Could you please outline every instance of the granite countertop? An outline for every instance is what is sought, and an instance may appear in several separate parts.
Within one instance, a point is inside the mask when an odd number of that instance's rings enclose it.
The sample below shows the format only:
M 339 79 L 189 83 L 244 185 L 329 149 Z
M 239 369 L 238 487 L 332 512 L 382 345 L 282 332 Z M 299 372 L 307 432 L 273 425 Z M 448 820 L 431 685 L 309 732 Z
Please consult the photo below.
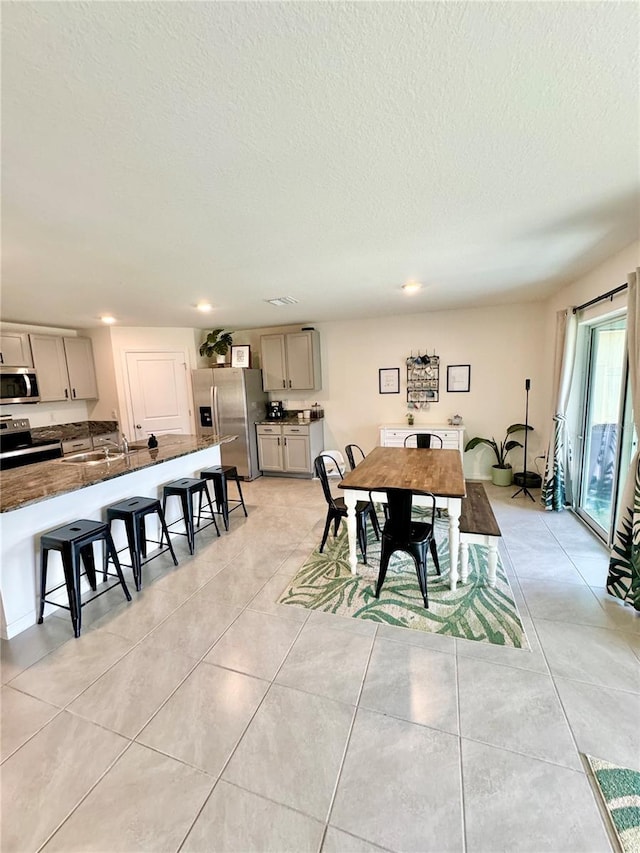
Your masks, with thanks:
M 323 417 L 315 419 L 299 419 L 296 413 L 292 415 L 288 415 L 281 419 L 268 419 L 266 418 L 262 420 L 256 421 L 256 424 L 263 425 L 308 425 L 323 420 Z
M 65 462 L 64 458 L 24 466 L 0 472 L 0 512 L 6 512 L 59 495 L 70 492 L 208 448 L 236 440 L 237 435 L 212 436 L 205 438 L 190 435 L 168 434 L 158 436 L 159 447 L 153 450 L 148 449 L 145 441 L 130 444 L 130 452 L 122 458 L 102 463 L 89 465 Z

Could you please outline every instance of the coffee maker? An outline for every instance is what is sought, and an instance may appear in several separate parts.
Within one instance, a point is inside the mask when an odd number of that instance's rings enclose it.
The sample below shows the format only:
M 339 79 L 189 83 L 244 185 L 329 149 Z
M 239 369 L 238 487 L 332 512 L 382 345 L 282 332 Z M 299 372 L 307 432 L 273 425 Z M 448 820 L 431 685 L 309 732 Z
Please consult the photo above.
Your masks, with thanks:
M 283 405 L 282 401 L 269 401 L 267 404 L 267 415 L 268 419 L 273 420 L 279 420 L 284 418 L 284 412 Z

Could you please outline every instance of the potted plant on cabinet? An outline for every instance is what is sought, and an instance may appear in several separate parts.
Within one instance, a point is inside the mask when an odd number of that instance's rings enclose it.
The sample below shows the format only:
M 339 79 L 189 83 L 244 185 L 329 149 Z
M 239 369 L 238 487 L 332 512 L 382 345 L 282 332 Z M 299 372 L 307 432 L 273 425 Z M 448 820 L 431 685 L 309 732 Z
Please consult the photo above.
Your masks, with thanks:
M 484 444 L 492 448 L 498 462 L 492 466 L 492 481 L 495 485 L 504 486 L 509 486 L 512 482 L 512 466 L 506 460 L 507 454 L 517 447 L 524 447 L 518 440 L 508 438 L 513 434 L 522 431 L 526 429 L 533 430 L 531 426 L 519 423 L 510 425 L 507 429 L 506 436 L 499 444 L 494 437 L 490 439 L 479 437 L 475 437 L 469 440 L 465 447 L 465 452 L 473 449 L 479 445 Z
M 204 341 L 199 348 L 199 352 L 201 356 L 211 359 L 216 356 L 218 362 L 224 363 L 226 355 L 232 343 L 232 336 L 230 332 L 226 332 L 222 329 L 215 329 L 208 333 Z

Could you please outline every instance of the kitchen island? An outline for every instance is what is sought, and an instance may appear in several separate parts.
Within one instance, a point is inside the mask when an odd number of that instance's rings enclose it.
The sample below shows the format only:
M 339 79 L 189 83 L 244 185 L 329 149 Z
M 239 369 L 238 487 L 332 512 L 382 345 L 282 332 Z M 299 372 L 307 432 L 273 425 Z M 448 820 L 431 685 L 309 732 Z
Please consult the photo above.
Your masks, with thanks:
M 1 635 L 7 640 L 36 623 L 39 576 L 39 538 L 42 533 L 80 518 L 102 520 L 104 510 L 108 505 L 135 495 L 161 497 L 163 484 L 184 476 L 196 476 L 202 468 L 220 464 L 220 445 L 236 438 L 232 435 L 202 438 L 189 435 L 167 434 L 158 437 L 159 447 L 151 450 L 145 445 L 132 444 L 129 452 L 120 458 L 91 465 L 74 463 L 59 459 L 0 472 L 0 561 Z M 63 574 L 58 555 L 51 555 L 49 574 L 53 585 L 63 582 Z M 122 547 L 126 541 L 121 531 L 115 529 L 116 547 Z M 168 524 L 180 516 L 177 505 L 167 517 Z M 47 604 L 45 617 L 56 609 Z M 61 601 L 65 602 L 66 594 L 63 589 Z

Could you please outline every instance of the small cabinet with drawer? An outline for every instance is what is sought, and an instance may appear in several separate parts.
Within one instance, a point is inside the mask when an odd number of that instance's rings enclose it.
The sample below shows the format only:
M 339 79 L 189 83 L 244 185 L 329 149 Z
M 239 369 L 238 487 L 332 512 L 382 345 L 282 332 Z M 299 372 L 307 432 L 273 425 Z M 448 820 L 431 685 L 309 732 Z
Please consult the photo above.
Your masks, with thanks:
M 439 436 L 442 440 L 444 449 L 458 449 L 462 456 L 464 449 L 464 427 L 449 425 L 424 425 L 420 426 L 390 425 L 382 425 L 380 429 L 380 445 L 386 447 L 404 447 L 405 438 L 411 434 L 430 433 Z
M 80 452 L 93 450 L 92 440 L 90 436 L 85 438 L 70 439 L 62 441 L 62 446 L 63 454 L 67 455 Z
M 259 466 L 263 474 L 273 474 L 309 477 L 313 475 L 313 464 L 315 457 L 323 450 L 323 430 L 321 420 L 308 423 L 274 424 L 256 424 L 258 442 Z

